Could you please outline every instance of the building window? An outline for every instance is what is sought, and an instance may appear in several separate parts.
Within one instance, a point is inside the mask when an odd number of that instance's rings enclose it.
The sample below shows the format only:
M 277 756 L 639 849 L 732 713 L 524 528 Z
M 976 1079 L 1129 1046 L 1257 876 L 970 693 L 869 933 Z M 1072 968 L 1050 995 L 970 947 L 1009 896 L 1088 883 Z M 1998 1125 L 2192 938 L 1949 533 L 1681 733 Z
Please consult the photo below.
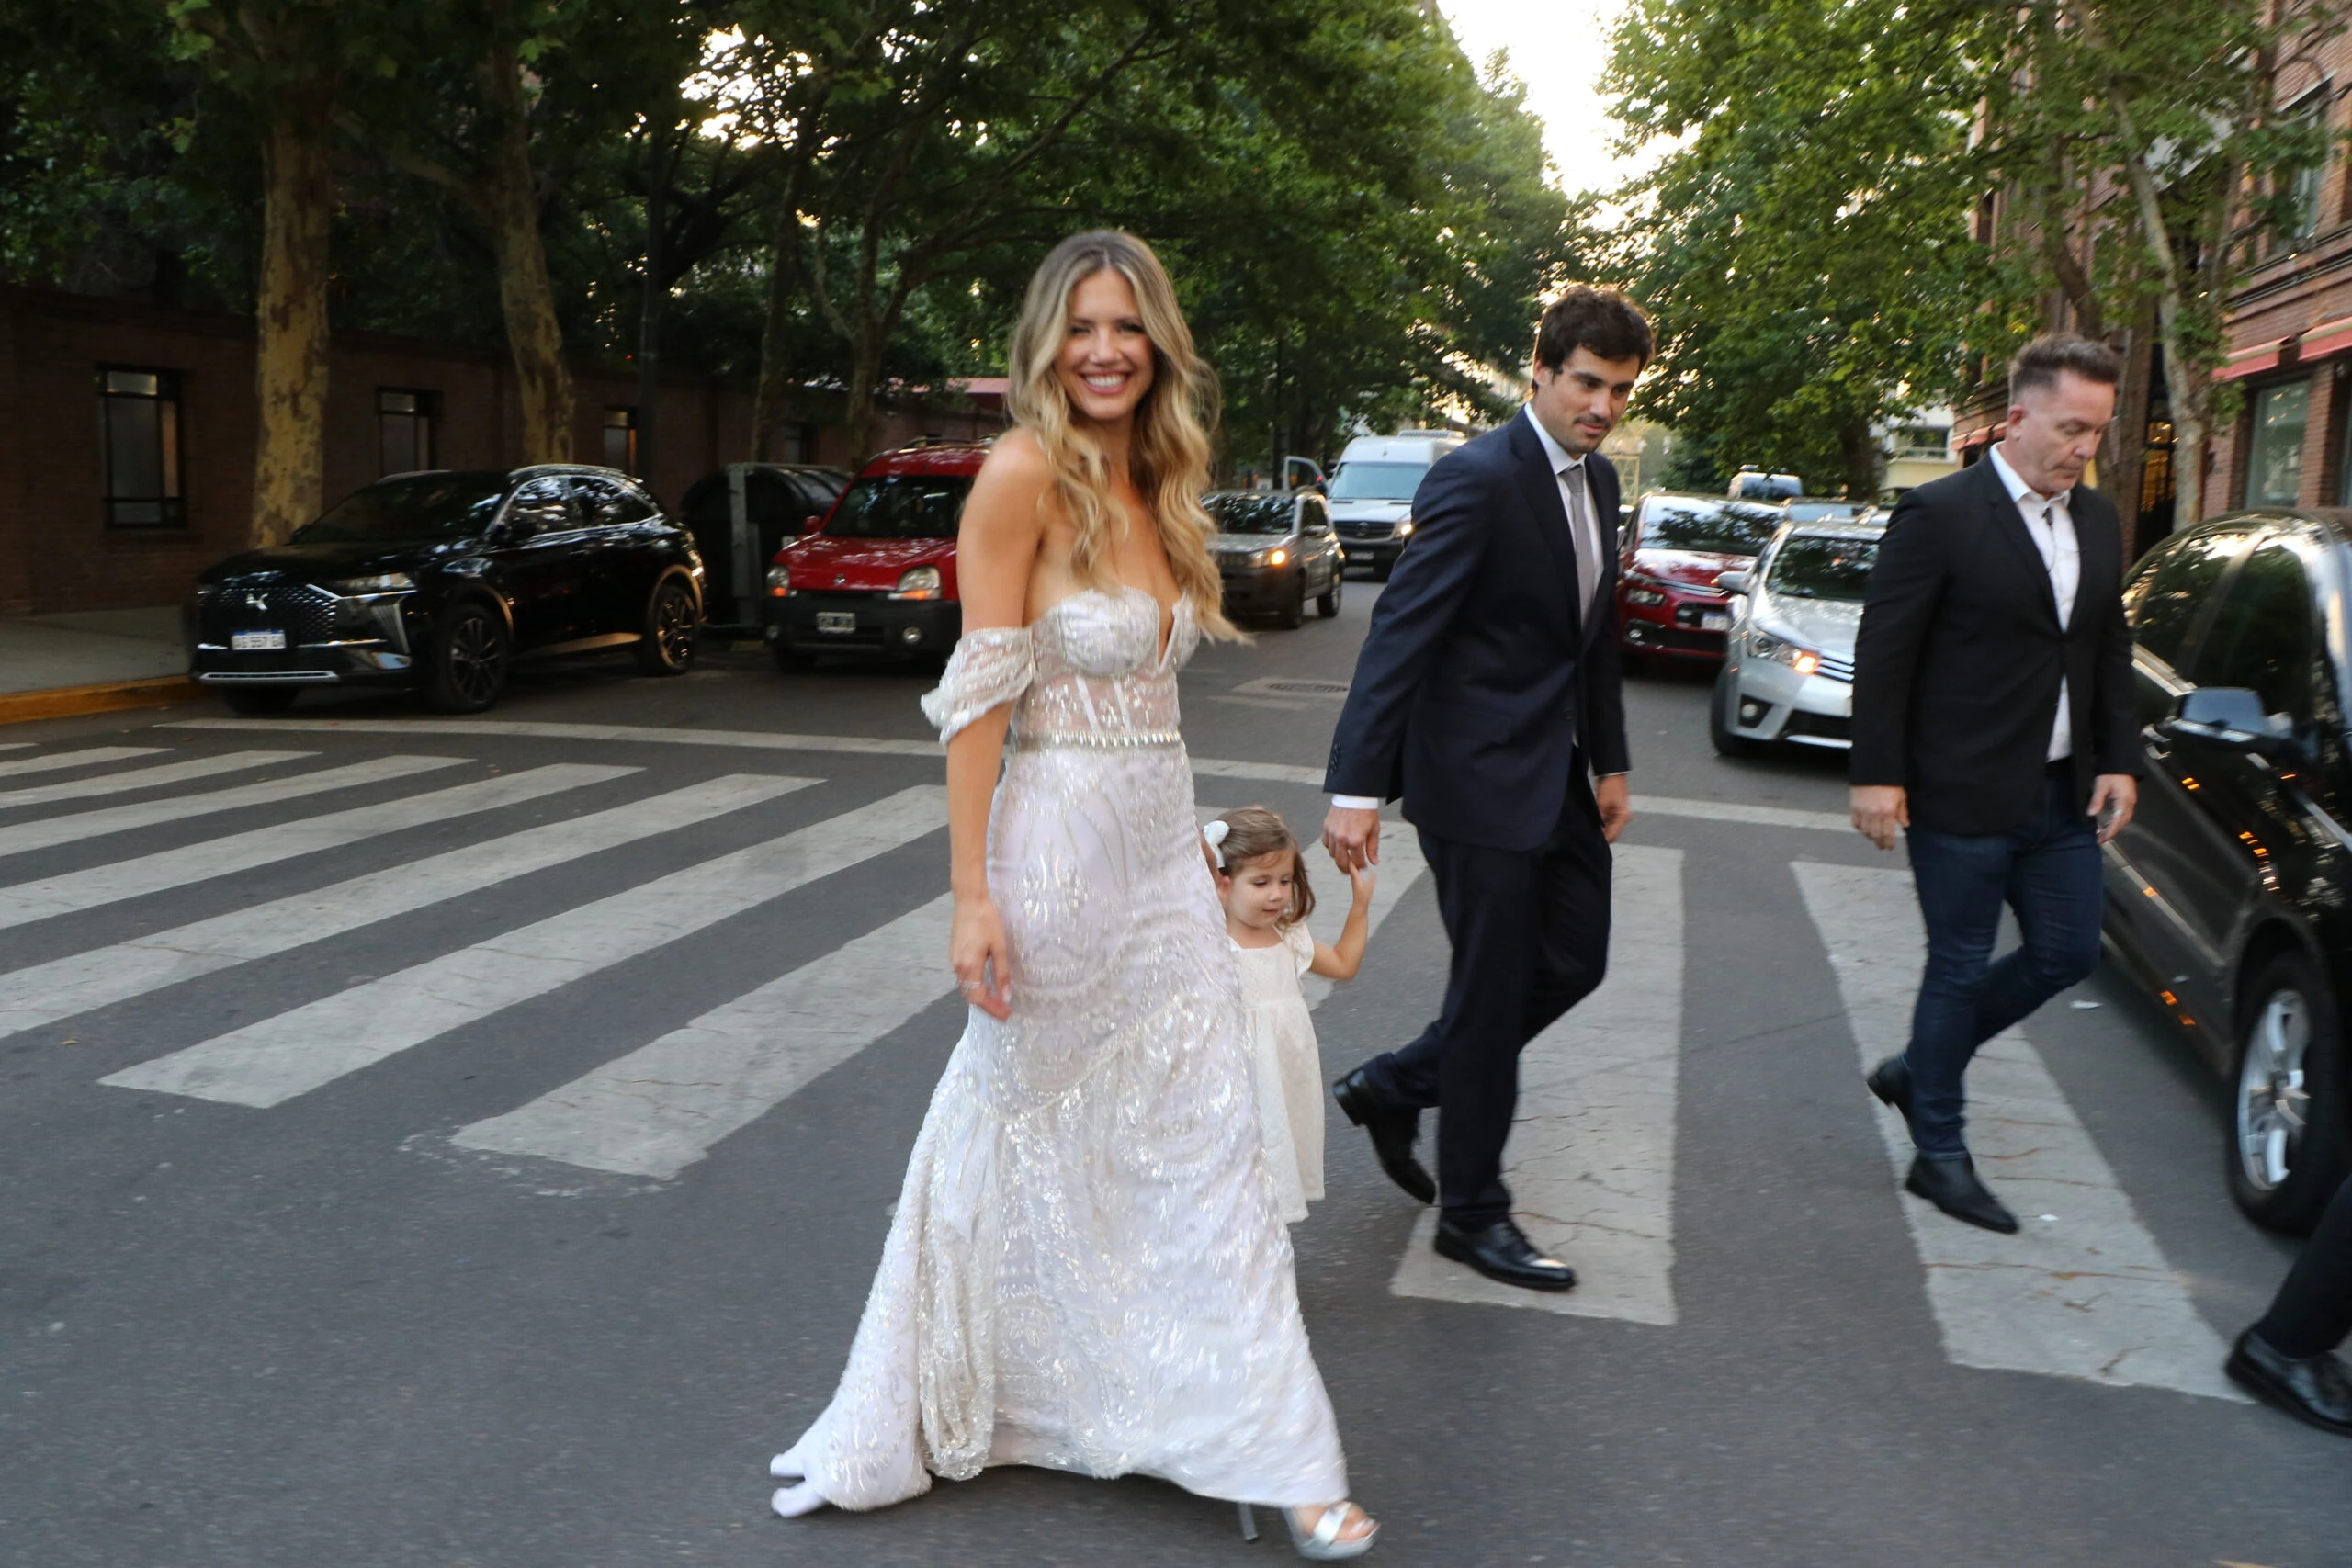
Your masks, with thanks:
M 2255 396 L 2245 495 L 2247 506 L 2294 506 L 2300 493 L 2310 385 L 2307 379 L 2261 389 Z
M 632 474 L 637 472 L 637 444 L 636 412 L 634 408 L 608 407 L 605 412 L 603 433 L 603 461 L 605 465 Z
M 1894 458 L 1899 460 L 1946 460 L 1949 456 L 1949 427 L 1935 425 L 1899 426 L 1894 433 Z
M 179 526 L 185 524 L 182 482 L 179 378 L 175 371 L 102 367 L 97 374 L 107 524 L 117 527 Z
M 377 395 L 380 474 L 388 475 L 429 469 L 435 468 L 435 429 L 439 412 L 439 394 L 430 391 L 380 388 Z

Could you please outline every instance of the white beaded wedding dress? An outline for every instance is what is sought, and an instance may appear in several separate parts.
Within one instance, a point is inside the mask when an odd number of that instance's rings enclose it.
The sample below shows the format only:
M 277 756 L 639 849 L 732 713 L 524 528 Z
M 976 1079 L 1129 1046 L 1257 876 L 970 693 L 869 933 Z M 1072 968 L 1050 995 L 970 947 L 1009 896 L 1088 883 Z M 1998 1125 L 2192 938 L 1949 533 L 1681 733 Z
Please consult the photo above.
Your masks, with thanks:
M 1015 705 L 990 822 L 988 875 L 1012 953 L 1012 1015 L 1001 1023 L 974 1007 L 925 1116 L 845 1372 L 831 1404 L 775 1468 L 777 1512 L 880 1507 L 995 1464 L 1031 1463 L 1096 1476 L 1153 1474 L 1210 1497 L 1300 1506 L 1349 1495 L 1334 1417 L 1299 1318 L 1291 1248 L 1261 1156 L 1252 1070 L 1234 961 L 1197 838 L 1191 767 L 1178 733 L 1177 670 L 1199 641 L 1189 605 L 1180 604 L 1162 649 L 1157 601 L 1133 589 L 1070 596 L 1028 626 L 967 634 L 923 707 L 946 739 L 1001 702 Z

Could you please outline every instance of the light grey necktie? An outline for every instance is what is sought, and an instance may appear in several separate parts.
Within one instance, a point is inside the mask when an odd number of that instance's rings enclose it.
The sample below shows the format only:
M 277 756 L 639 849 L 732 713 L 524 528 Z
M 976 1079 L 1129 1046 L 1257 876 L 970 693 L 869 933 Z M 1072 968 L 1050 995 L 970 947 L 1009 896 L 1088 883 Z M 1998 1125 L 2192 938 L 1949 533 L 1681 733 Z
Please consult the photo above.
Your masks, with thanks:
M 1571 530 L 1578 576 L 1578 592 L 1583 603 L 1579 607 L 1580 617 L 1588 611 L 1596 595 L 1600 575 L 1600 551 L 1597 531 L 1591 520 L 1589 495 L 1583 465 L 1578 463 L 1563 471 L 1569 502 Z

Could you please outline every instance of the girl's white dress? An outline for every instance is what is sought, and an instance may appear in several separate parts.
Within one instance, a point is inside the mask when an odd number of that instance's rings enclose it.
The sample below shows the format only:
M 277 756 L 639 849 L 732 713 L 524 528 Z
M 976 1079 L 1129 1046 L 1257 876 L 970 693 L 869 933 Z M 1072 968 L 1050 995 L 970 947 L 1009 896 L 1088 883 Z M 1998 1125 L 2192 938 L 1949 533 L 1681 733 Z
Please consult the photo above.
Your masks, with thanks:
M 1014 705 L 1007 757 L 990 818 L 989 884 L 1012 951 L 1012 1014 L 1001 1023 L 973 1008 L 919 1133 L 873 1287 L 834 1400 L 775 1467 L 840 1507 L 876 1508 L 1004 1462 L 1036 1464 L 1097 1476 L 1147 1472 L 1208 1496 L 1301 1506 L 1349 1495 L 1334 1418 L 1299 1316 L 1291 1249 L 1261 1156 L 1248 1031 L 1216 896 L 1199 848 L 1190 762 L 1179 736 L 1176 671 L 1198 643 L 1197 626 L 1181 605 L 1162 650 L 1159 605 L 1148 593 L 1086 590 L 1026 626 L 966 635 L 924 710 L 947 737 L 1001 702 Z
M 1293 1224 L 1306 1218 L 1308 1202 L 1323 1198 L 1324 1128 L 1319 1051 L 1300 982 L 1315 960 L 1315 941 L 1302 921 L 1284 928 L 1280 944 L 1254 949 L 1232 942 L 1250 1023 L 1261 1134 L 1282 1219 Z

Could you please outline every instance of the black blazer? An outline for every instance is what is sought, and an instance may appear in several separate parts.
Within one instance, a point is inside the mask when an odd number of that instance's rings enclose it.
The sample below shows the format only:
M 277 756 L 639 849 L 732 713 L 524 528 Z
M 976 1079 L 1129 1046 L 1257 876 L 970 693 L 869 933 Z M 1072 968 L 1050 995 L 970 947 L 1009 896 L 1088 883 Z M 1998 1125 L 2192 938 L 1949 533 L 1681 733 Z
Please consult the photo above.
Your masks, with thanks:
M 2080 554 L 2080 579 L 2071 616 L 2063 630 L 2042 557 L 1989 456 L 1972 467 L 1907 492 L 1896 505 L 1871 574 L 1857 643 L 1849 778 L 1856 784 L 1903 785 L 1914 824 L 1957 834 L 1989 835 L 2009 831 L 2030 818 L 2042 776 L 2063 675 L 2070 700 L 2075 795 L 2086 807 L 2096 774 L 2142 772 L 2132 694 L 2131 636 L 2120 601 L 2121 542 L 2115 508 L 2100 492 L 2077 485 L 2068 499 Z
M 1584 459 L 1604 577 L 1589 615 L 1580 614 L 1574 546 L 1559 487 L 1525 412 L 1440 459 L 1419 485 L 1412 504 L 1414 533 L 1375 608 L 1332 743 L 1325 784 L 1329 793 L 1403 799 L 1406 818 L 1444 839 L 1507 850 L 1534 849 L 1552 833 L 1562 814 L 1579 750 L 1596 773 L 1628 771 L 1615 608 L 1618 476 L 1598 453 Z

